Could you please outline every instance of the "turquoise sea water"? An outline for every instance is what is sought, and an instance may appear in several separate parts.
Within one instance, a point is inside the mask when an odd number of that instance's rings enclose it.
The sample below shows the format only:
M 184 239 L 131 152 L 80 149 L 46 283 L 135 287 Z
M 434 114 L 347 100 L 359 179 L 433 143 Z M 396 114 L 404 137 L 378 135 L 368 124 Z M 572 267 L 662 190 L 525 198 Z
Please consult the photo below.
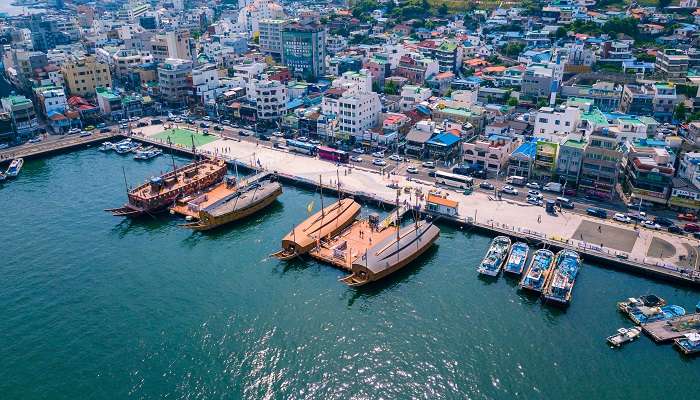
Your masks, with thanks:
M 382 283 L 357 290 L 336 282 L 344 273 L 313 261 L 285 264 L 266 257 L 278 248 L 280 238 L 306 215 L 304 210 L 314 193 L 288 186 L 276 205 L 247 221 L 209 233 L 193 233 L 177 226 L 178 221 L 167 216 L 137 221 L 113 217 L 101 210 L 124 203 L 123 165 L 131 185 L 169 168 L 167 156 L 143 163 L 113 154 L 104 154 L 92 149 L 27 162 L 19 178 L 0 187 L 2 258 L 0 265 L 0 399 L 113 399 L 117 398 L 258 399 L 408 398 L 535 399 L 690 399 L 700 386 L 700 360 L 683 357 L 670 346 L 656 346 L 646 336 L 618 351 L 607 348 L 604 338 L 628 323 L 615 309 L 616 300 L 652 291 L 692 311 L 700 292 L 586 264 L 581 271 L 572 306 L 566 312 L 542 306 L 539 301 L 518 293 L 512 280 L 485 281 L 478 278 L 475 269 L 491 238 L 444 227 L 437 246 L 417 263 Z

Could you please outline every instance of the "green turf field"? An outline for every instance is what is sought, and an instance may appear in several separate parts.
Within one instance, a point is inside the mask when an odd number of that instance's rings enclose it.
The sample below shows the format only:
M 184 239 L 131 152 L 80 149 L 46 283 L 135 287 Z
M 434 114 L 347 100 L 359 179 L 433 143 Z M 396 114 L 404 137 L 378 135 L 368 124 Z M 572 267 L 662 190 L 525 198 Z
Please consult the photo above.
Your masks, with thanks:
M 177 128 L 174 128 L 163 131 L 151 137 L 166 142 L 169 136 L 172 143 L 180 145 L 184 147 L 192 147 L 192 136 L 194 136 L 194 141 L 197 148 L 214 141 L 218 138 L 212 135 L 206 135 L 206 136 L 189 129 Z

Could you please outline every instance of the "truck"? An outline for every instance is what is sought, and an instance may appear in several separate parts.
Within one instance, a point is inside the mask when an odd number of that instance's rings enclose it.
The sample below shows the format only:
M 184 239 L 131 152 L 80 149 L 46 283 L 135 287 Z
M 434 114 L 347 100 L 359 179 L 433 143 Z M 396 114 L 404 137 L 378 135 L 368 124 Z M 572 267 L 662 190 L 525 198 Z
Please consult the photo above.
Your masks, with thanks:
M 510 176 L 506 178 L 506 183 L 517 186 L 524 186 L 527 180 L 525 177 L 519 176 Z
M 560 183 L 550 182 L 543 187 L 543 190 L 556 193 L 561 193 L 562 189 L 562 185 Z

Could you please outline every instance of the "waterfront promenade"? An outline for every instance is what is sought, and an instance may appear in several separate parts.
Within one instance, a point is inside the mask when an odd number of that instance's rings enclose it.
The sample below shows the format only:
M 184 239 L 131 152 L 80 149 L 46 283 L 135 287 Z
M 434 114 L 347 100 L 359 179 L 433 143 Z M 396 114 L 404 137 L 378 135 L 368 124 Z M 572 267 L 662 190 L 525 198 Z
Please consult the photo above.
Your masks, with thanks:
M 637 271 L 692 283 L 700 283 L 697 249 L 700 243 L 694 238 L 638 228 L 608 220 L 602 220 L 579 214 L 565 212 L 554 215 L 547 214 L 544 208 L 506 199 L 497 200 L 491 195 L 477 191 L 469 195 L 450 189 L 437 188 L 458 203 L 458 218 L 442 217 L 467 226 L 473 226 L 558 248 L 572 248 L 590 257 L 624 266 Z M 200 147 L 198 151 L 222 156 L 231 162 L 251 168 L 275 171 L 283 178 L 297 182 L 317 186 L 320 178 L 326 188 L 337 188 L 339 176 L 341 191 L 369 200 L 374 200 L 386 204 L 394 204 L 396 200 L 396 187 L 401 188 L 399 203 L 425 205 L 422 201 L 416 199 L 416 189 L 423 193 L 437 189 L 432 184 L 345 165 L 340 165 L 259 144 L 233 139 L 219 138 Z M 144 138 L 154 143 L 160 142 L 151 137 L 163 131 L 163 126 L 149 126 L 140 130 Z M 191 149 L 182 147 L 183 152 Z
M 0 150 L 0 162 L 8 162 L 15 158 L 29 158 L 46 155 L 56 152 L 68 150 L 77 147 L 97 143 L 114 138 L 119 135 L 111 132 L 107 133 L 100 133 L 95 131 L 89 136 L 70 135 L 50 136 L 39 142 L 35 143 L 28 143 L 18 146 Z

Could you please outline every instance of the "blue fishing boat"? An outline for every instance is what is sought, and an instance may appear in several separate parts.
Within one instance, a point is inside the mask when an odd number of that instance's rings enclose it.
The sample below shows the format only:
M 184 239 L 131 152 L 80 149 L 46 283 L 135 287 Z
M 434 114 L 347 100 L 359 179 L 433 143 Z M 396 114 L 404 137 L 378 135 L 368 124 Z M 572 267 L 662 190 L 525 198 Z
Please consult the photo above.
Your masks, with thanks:
M 526 273 L 523 277 L 519 285 L 520 290 L 521 289 L 532 291 L 537 293 L 541 293 L 544 287 L 553 265 L 555 257 L 554 253 L 551 250 L 541 249 L 535 252 L 529 267 Z
M 486 255 L 477 269 L 480 274 L 494 277 L 498 275 L 504 263 L 512 241 L 507 236 L 498 236 L 493 240 L 489 249 Z
M 517 242 L 512 245 L 506 264 L 504 268 L 504 272 L 512 274 L 519 275 L 523 272 L 524 267 L 525 267 L 529 252 L 529 246 L 525 243 L 521 242 Z
M 551 301 L 557 304 L 564 305 L 568 305 L 571 301 L 573 289 L 577 275 L 581 265 L 581 259 L 577 252 L 570 250 L 562 250 L 557 255 L 554 268 L 552 272 L 552 277 L 546 285 L 544 292 L 544 297 L 545 301 Z
M 697 354 L 700 353 L 700 332 L 691 332 L 684 335 L 683 337 L 675 339 L 674 342 L 675 346 L 683 353 L 687 355 Z
M 632 321 L 640 325 L 653 322 L 670 319 L 685 315 L 686 311 L 683 307 L 675 305 L 666 305 L 668 306 L 656 307 L 646 307 L 642 306 L 630 311 L 628 314 Z

